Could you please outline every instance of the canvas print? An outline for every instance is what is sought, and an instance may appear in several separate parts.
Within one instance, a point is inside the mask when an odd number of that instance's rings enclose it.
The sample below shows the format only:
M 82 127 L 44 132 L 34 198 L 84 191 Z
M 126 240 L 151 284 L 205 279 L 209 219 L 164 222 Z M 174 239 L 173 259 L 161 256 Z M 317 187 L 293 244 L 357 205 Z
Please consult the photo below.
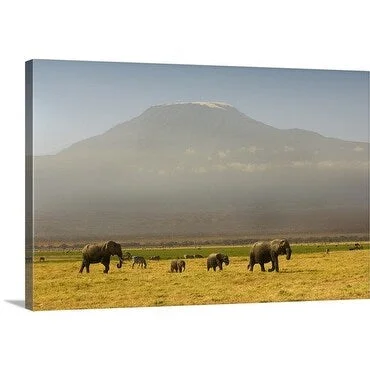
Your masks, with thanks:
M 50 310 L 141 307 L 325 300 L 369 299 L 369 71 L 318 70 L 50 60 L 30 60 L 26 65 L 26 307 L 33 310 Z

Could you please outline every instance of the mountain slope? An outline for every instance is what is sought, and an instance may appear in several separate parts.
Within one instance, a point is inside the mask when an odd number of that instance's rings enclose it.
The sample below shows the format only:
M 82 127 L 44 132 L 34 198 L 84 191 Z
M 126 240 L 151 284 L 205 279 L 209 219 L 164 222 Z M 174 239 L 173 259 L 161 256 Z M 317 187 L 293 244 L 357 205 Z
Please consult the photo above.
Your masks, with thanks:
M 38 236 L 73 235 L 114 235 L 221 233 L 247 233 L 251 230 L 267 233 L 273 229 L 278 232 L 366 232 L 368 225 L 366 219 L 368 177 L 367 179 L 369 143 L 357 143 L 327 138 L 312 132 L 297 129 L 280 130 L 252 119 L 231 106 L 223 103 L 200 102 L 153 106 L 137 117 L 114 127 L 103 134 L 78 142 L 56 155 L 35 158 L 35 200 L 36 232 Z

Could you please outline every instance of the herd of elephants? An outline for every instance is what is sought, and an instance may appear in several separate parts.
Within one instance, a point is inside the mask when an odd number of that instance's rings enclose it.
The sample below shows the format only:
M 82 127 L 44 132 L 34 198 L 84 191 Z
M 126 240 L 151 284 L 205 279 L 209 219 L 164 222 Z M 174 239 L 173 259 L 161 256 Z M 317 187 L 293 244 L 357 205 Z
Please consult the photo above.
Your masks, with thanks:
M 274 271 L 279 272 L 278 255 L 286 255 L 286 259 L 289 260 L 292 252 L 288 240 L 284 239 L 276 239 L 270 242 L 265 241 L 257 242 L 251 248 L 249 259 L 248 270 L 253 271 L 254 264 L 259 264 L 262 271 L 265 271 L 264 263 L 272 262 L 271 268 L 267 270 L 270 272 Z M 103 272 L 108 274 L 111 256 L 118 255 L 119 261 L 116 268 L 121 268 L 123 263 L 124 258 L 120 244 L 113 241 L 107 241 L 103 246 L 87 244 L 82 250 L 82 264 L 79 272 L 82 273 L 85 267 L 88 274 L 90 264 L 98 263 L 102 263 L 105 268 Z M 211 253 L 207 259 L 207 272 L 212 268 L 215 272 L 217 267 L 222 270 L 222 264 L 229 265 L 229 259 L 226 254 L 218 253 Z M 170 272 L 177 272 L 182 273 L 185 269 L 185 260 L 177 258 L 171 261 L 170 268 Z M 140 256 L 132 256 L 127 253 L 132 261 L 132 267 L 136 265 L 146 268 L 146 261 L 144 257 Z

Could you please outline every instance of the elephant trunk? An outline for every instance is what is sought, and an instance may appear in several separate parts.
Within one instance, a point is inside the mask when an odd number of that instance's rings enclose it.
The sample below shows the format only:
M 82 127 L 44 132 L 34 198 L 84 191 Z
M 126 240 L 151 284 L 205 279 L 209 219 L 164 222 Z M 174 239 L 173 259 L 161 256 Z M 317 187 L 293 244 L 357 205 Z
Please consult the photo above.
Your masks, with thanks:
M 121 268 L 123 263 L 123 261 L 120 257 L 119 263 L 117 264 L 117 268 Z
M 290 260 L 291 256 L 291 249 L 289 248 L 287 248 L 286 253 L 286 259 L 289 260 Z
M 118 254 L 119 259 L 119 263 L 117 264 L 117 268 L 121 268 L 123 263 L 122 254 L 120 257 Z

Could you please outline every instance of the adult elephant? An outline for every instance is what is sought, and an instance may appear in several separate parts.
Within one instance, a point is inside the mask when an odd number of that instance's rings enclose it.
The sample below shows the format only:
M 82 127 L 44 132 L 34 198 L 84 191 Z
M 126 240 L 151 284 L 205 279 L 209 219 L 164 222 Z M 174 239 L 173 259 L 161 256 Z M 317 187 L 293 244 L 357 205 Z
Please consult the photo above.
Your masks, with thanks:
M 185 269 L 185 261 L 180 259 L 176 259 L 171 261 L 171 266 L 170 268 L 171 272 L 178 272 L 180 273 L 184 271 Z
M 86 272 L 89 273 L 89 268 L 90 264 L 101 263 L 105 266 L 104 273 L 108 273 L 110 261 L 110 256 L 117 255 L 119 259 L 119 263 L 117 264 L 117 268 L 121 268 L 123 263 L 121 245 L 113 241 L 108 241 L 103 246 L 87 244 L 82 250 L 83 261 L 79 272 L 82 273 L 84 268 L 86 268 Z
M 219 253 L 212 253 L 214 254 L 210 254 L 207 259 L 207 270 L 208 272 L 210 268 L 213 268 L 214 271 L 216 271 L 216 267 L 219 267 L 220 270 L 222 270 L 222 264 L 225 263 L 225 265 L 229 265 L 229 259 L 227 255 Z
M 261 268 L 261 271 L 265 271 L 264 264 L 272 261 L 272 267 L 267 271 L 271 272 L 274 271 L 279 272 L 278 255 L 286 255 L 286 259 L 289 260 L 292 252 L 288 240 L 284 239 L 276 239 L 270 242 L 263 241 L 261 242 L 256 242 L 252 247 L 250 254 L 250 258 L 248 266 L 248 270 L 253 271 L 254 264 L 260 264 Z

